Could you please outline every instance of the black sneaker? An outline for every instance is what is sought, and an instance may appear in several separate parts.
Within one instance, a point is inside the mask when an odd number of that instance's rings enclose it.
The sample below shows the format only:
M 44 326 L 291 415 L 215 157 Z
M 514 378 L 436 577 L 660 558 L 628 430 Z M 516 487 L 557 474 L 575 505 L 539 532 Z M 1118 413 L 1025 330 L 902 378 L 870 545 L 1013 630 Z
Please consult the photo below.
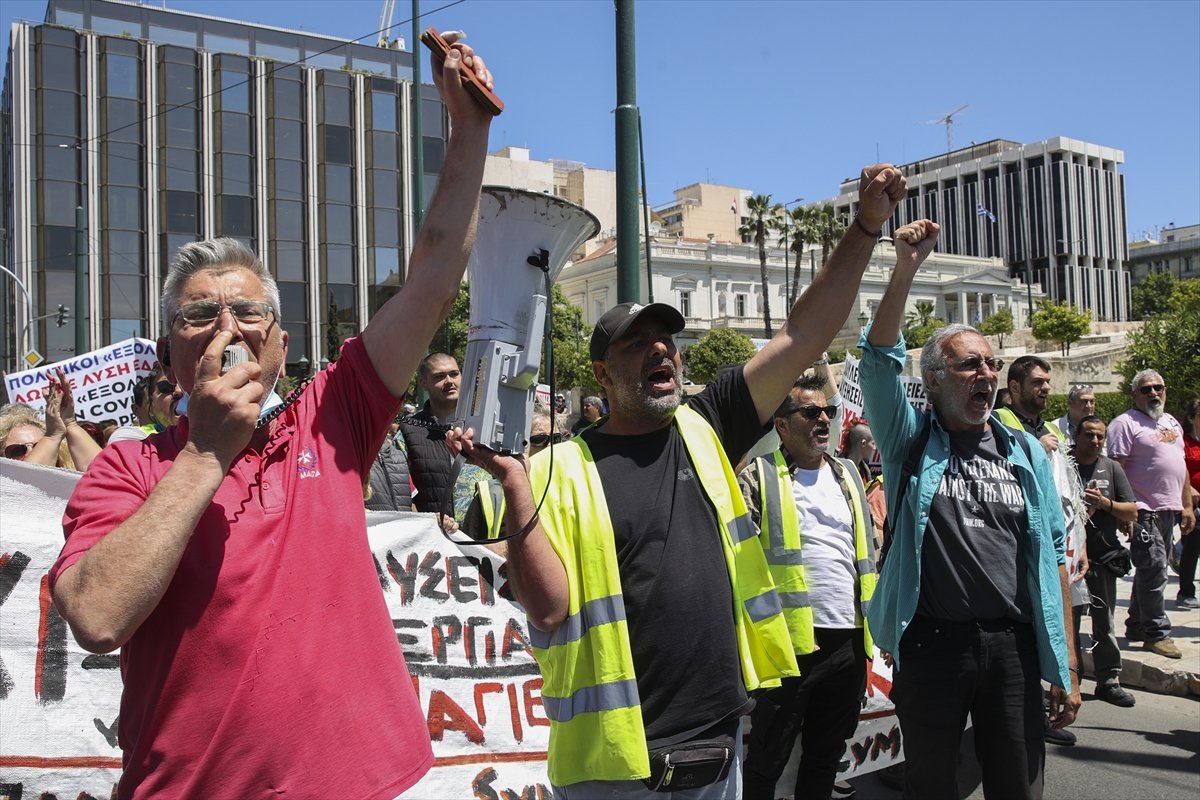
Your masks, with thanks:
M 1074 746 L 1077 741 L 1075 734 L 1065 729 L 1056 729 L 1047 725 L 1044 729 L 1044 740 L 1049 743 L 1061 746 Z
M 1097 685 L 1094 694 L 1095 697 L 1117 706 L 1127 708 L 1135 706 L 1135 700 L 1134 696 L 1118 684 Z

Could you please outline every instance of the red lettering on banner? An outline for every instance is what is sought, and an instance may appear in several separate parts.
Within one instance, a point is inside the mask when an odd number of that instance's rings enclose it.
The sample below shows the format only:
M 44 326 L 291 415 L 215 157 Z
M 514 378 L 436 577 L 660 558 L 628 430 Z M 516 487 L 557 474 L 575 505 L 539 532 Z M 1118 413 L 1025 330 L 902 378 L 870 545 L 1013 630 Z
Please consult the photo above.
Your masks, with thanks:
M 871 662 L 868 660 L 867 679 L 867 692 L 869 696 L 874 696 L 878 693 L 885 697 L 890 697 L 890 693 L 892 688 L 892 681 L 872 670 L 870 666 Z
M 427 724 L 432 741 L 443 741 L 445 729 L 456 730 L 464 734 L 471 743 L 480 744 L 484 742 L 484 734 L 479 725 L 456 703 L 443 691 L 435 689 L 431 691 L 427 716 Z
M 491 693 L 499 693 L 503 691 L 503 685 L 498 682 L 482 682 L 476 684 L 474 690 L 474 698 L 479 724 L 482 726 L 487 724 L 486 714 L 483 701 L 483 695 Z
M 539 677 L 526 681 L 523 686 L 524 709 L 527 722 L 531 726 L 550 727 L 550 721 L 544 716 L 534 716 L 534 708 L 544 706 L 540 692 L 543 684 L 543 679 Z
M 40 609 L 34 683 L 34 695 L 43 703 L 62 701 L 65 693 L 67 657 L 66 646 L 66 625 L 54 606 L 49 587 L 49 575 L 42 575 L 39 601 Z
M 516 688 L 514 684 L 508 684 L 506 688 L 509 700 L 511 722 L 515 740 L 519 743 L 523 741 L 523 731 L 520 718 L 520 711 L 516 696 Z
M 510 618 L 505 628 L 501 649 L 501 656 L 503 660 L 511 659 L 513 652 L 521 647 L 533 659 L 532 650 L 520 624 L 516 619 Z

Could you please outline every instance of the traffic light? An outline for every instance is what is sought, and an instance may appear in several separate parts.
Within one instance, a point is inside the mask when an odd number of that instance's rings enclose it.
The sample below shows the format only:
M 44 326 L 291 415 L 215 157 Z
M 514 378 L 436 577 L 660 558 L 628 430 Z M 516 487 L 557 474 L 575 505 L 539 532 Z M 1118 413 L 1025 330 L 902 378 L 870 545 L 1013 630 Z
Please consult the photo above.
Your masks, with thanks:
M 68 314 L 70 310 L 67 306 L 60 304 L 57 307 L 57 312 L 56 325 L 59 327 L 63 327 L 66 323 Z

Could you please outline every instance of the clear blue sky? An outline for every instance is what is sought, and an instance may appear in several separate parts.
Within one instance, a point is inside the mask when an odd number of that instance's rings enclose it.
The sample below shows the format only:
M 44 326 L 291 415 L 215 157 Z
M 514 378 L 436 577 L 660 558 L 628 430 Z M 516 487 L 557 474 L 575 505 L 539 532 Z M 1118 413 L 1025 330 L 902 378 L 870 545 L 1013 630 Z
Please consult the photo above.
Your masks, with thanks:
M 953 124 L 955 146 L 997 138 L 1031 142 L 1063 135 L 1124 150 L 1129 233 L 1200 222 L 1200 1 L 1165 2 L 791 2 L 644 0 L 636 5 L 638 101 L 642 111 L 651 204 L 670 202 L 672 190 L 701 180 L 736 185 L 783 200 L 831 198 L 842 180 L 878 159 L 902 163 L 945 152 L 945 127 L 924 123 L 968 103 Z M 603 168 L 614 167 L 615 29 L 612 0 L 422 0 L 422 12 L 438 29 L 463 29 L 491 66 L 508 110 L 493 124 L 492 149 L 510 144 L 530 147 L 533 159 L 568 158 Z M 383 0 L 165 0 L 170 8 L 374 41 Z M 42 20 L 44 0 L 4 0 L 0 7 L 3 31 L 14 17 Z M 410 0 L 398 0 L 395 32 L 410 39 Z

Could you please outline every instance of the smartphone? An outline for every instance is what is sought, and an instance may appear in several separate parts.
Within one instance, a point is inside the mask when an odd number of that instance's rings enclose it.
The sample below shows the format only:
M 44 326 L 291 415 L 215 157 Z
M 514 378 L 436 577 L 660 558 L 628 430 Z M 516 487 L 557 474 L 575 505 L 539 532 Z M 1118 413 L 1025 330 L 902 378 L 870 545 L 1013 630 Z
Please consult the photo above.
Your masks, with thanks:
M 222 359 L 221 374 L 223 375 L 239 364 L 249 361 L 249 355 L 245 349 L 236 345 L 228 345 L 222 353 Z
M 503 101 L 483 84 L 468 65 L 462 64 L 461 69 L 464 85 L 468 91 L 477 102 L 494 116 L 501 114 L 504 109 Z M 444 62 L 450 51 L 450 46 L 442 36 L 431 26 L 422 33 L 420 38 L 422 43 L 431 50 L 439 66 Z

